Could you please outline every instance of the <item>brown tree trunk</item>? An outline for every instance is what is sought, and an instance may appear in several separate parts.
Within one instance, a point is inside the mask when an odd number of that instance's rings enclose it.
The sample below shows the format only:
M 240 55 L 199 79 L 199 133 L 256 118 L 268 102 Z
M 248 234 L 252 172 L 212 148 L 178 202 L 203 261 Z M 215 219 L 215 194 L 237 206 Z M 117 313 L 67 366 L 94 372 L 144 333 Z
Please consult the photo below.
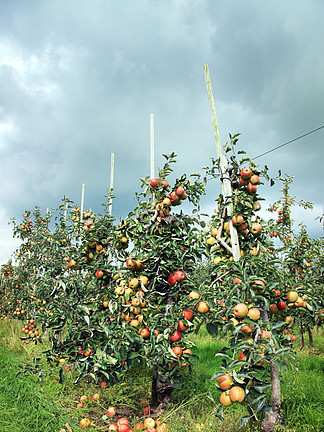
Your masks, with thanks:
M 304 343 L 303 326 L 302 321 L 300 321 L 299 324 L 299 334 L 300 344 L 300 348 L 303 349 L 304 347 Z
M 154 365 L 153 368 L 152 378 L 151 393 L 151 399 L 150 403 L 154 410 L 158 405 L 158 391 L 157 387 L 158 387 L 157 383 L 158 379 L 158 370 L 157 365 Z
M 152 388 L 151 399 L 150 403 L 153 410 L 157 412 L 161 412 L 165 410 L 171 401 L 171 397 L 173 389 L 172 379 L 164 375 L 159 373 L 157 364 L 153 367 L 152 384 Z
M 281 400 L 280 383 L 278 371 L 276 366 L 272 363 L 270 363 L 271 392 L 271 410 L 265 414 L 265 416 L 261 424 L 261 432 L 274 432 L 274 430 L 279 431 L 281 430 L 276 428 L 279 425 L 284 425 L 284 418 L 281 412 Z M 269 322 L 268 314 L 264 303 L 262 301 L 261 305 L 261 317 L 263 322 Z
M 271 410 L 265 414 L 265 416 L 261 424 L 261 432 L 274 432 L 275 430 L 279 432 L 278 425 L 284 425 L 284 420 L 283 416 L 281 412 L 281 397 L 279 376 L 277 368 L 272 362 L 270 365 L 271 387 Z
M 311 327 L 308 327 L 309 342 L 309 346 L 312 350 L 314 348 L 314 344 L 312 331 Z

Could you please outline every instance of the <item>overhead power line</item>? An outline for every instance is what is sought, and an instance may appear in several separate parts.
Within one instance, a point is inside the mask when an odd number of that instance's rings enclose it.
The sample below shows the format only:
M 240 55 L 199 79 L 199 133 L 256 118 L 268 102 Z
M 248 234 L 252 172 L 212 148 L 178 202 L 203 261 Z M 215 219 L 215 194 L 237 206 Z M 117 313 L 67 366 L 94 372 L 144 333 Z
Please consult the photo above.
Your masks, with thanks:
M 324 128 L 324 125 L 321 126 L 304 134 L 300 136 L 282 144 L 261 154 L 253 158 L 254 159 L 256 159 L 267 154 L 287 145 L 302 138 L 315 132 L 319 130 Z

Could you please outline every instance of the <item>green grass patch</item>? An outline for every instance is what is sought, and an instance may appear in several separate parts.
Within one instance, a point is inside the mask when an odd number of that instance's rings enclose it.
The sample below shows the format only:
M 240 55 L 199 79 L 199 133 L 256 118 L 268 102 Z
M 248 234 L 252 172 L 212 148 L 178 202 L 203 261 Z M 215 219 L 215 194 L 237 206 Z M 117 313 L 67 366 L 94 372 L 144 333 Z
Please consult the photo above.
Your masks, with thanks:
M 33 431 L 46 432 L 52 432 L 57 431 L 68 422 L 75 432 L 81 429 L 73 421 L 63 415 L 59 405 L 55 403 L 55 399 L 52 394 L 46 394 L 40 383 L 37 376 L 26 373 L 22 373 L 17 377 L 21 363 L 21 357 L 1 345 L 0 356 L 0 431 L 21 432 L 29 432 Z

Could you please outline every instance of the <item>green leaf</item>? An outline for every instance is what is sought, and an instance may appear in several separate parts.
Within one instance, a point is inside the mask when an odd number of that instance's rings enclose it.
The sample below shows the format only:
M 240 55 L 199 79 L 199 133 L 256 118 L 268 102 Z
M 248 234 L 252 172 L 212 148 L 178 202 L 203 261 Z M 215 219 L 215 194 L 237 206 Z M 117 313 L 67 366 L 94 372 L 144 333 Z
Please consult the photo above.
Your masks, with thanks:
M 208 391 L 207 396 L 212 402 L 216 404 L 217 402 L 215 399 L 214 395 L 210 392 L 209 393 Z
M 239 424 L 238 423 L 238 428 L 240 429 L 246 426 L 251 417 L 249 416 L 245 416 L 241 418 Z
M 245 381 L 239 377 L 236 371 L 234 369 L 233 372 L 233 377 L 236 382 L 240 384 L 245 384 Z
M 90 312 L 88 307 L 84 305 L 79 305 L 78 308 L 79 310 L 83 311 L 88 315 L 90 315 Z
M 271 384 L 270 383 L 268 384 L 253 386 L 253 389 L 260 393 L 264 393 L 266 391 L 270 388 L 271 388 Z
M 223 372 L 218 372 L 214 373 L 210 379 L 212 381 L 219 377 L 220 376 L 224 374 Z
M 280 321 L 278 322 L 277 322 L 273 325 L 272 330 L 274 330 L 282 327 L 288 324 L 284 323 L 286 322 Z
M 222 403 L 218 408 L 216 414 L 219 419 L 223 422 L 224 422 L 224 411 Z
M 62 384 L 63 384 L 64 380 L 64 376 L 63 369 L 62 367 L 59 372 L 59 383 Z
M 254 406 L 255 411 L 259 412 L 265 405 L 266 403 L 266 396 L 264 397 L 259 400 L 258 401 L 255 406 L 255 408 Z
M 210 323 L 207 323 L 206 325 L 206 329 L 211 336 L 215 338 L 217 337 L 218 333 L 218 326 L 214 324 Z

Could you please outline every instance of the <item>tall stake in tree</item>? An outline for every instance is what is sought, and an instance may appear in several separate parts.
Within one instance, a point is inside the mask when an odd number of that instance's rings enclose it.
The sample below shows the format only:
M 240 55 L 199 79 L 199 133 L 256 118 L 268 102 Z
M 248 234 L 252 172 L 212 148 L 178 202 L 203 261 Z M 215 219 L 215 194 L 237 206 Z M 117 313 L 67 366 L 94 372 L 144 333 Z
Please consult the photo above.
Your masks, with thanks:
M 82 184 L 81 199 L 80 217 L 80 221 L 82 224 L 83 220 L 83 217 L 84 203 L 85 185 L 86 184 Z
M 154 178 L 154 115 L 152 112 L 150 115 L 150 175 L 151 179 Z
M 226 156 L 222 152 L 222 148 L 219 135 L 215 106 L 209 72 L 207 63 L 204 66 L 205 77 L 207 90 L 210 105 L 212 120 L 213 127 L 216 144 L 217 155 L 219 160 L 219 167 L 221 175 L 221 180 L 224 204 L 226 205 L 227 211 L 228 216 L 232 216 L 233 210 L 233 205 L 231 200 L 233 193 L 232 189 L 231 182 L 228 171 L 228 162 Z M 232 248 L 232 252 L 234 261 L 238 261 L 240 258 L 240 249 L 238 236 L 236 228 L 233 225 L 230 219 L 230 233 Z
M 114 153 L 111 153 L 111 157 L 110 172 L 110 190 L 111 194 L 113 192 L 114 176 Z M 113 214 L 112 213 L 112 198 L 110 197 L 109 205 L 108 210 L 109 215 Z

